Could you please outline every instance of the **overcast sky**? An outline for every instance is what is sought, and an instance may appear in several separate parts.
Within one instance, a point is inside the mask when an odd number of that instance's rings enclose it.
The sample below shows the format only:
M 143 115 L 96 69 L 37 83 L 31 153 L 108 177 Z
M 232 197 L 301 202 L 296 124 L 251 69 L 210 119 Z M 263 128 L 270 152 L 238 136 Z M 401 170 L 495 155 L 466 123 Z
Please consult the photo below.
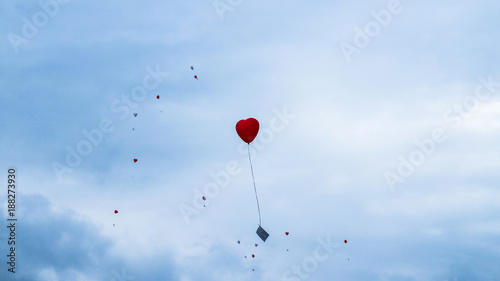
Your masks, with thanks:
M 479 281 L 498 280 L 500 253 L 500 141 L 499 2 L 388 0 L 364 1 L 259 1 L 237 0 L 147 1 L 123 2 L 42 0 L 0 2 L 0 148 L 2 229 L 0 233 L 0 280 L 40 281 L 217 280 L 279 280 Z M 236 134 L 235 123 L 250 116 L 260 120 L 260 133 L 250 147 L 264 230 L 271 234 L 265 243 L 255 233 L 259 222 L 246 144 Z M 17 170 L 16 207 L 16 274 L 8 272 L 7 173 L 11 166 Z

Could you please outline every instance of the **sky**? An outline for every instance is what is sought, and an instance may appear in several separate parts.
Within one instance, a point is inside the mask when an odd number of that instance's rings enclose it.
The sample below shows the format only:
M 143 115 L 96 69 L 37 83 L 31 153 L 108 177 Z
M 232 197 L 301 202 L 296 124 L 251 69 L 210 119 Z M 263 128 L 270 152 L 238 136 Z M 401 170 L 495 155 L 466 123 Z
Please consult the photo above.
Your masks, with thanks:
M 500 274 L 500 213 L 499 168 L 500 107 L 499 2 L 388 0 L 364 1 L 250 1 L 246 0 L 134 1 L 111 2 L 103 1 L 43 0 L 39 1 L 4 1 L 0 3 L 0 109 L 1 184 L 0 279 L 21 281 L 236 280 L 269 280 L 480 281 L 496 280 Z M 249 146 L 237 136 L 236 122 L 252 117 L 260 122 L 259 134 Z M 264 243 L 256 234 L 259 219 L 249 160 L 250 153 L 264 229 L 271 235 Z M 9 205 L 15 191 L 14 216 L 10 216 Z M 8 186 L 9 175 L 15 179 L 15 189 Z

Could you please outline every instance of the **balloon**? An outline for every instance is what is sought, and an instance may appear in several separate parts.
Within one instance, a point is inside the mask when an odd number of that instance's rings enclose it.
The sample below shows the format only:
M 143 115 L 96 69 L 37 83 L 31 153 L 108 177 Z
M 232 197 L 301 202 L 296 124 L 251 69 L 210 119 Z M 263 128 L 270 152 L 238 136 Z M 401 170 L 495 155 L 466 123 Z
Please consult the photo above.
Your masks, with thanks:
M 236 128 L 237 133 L 243 141 L 249 144 L 254 140 L 258 133 L 259 129 L 259 122 L 254 118 L 247 118 L 249 119 L 237 121 Z
M 202 200 L 206 200 L 205 196 L 202 196 Z
M 159 97 L 161 96 L 157 95 L 157 99 L 161 98 Z
M 255 256 L 256 255 L 252 254 L 252 258 L 255 258 Z
M 113 212 L 116 214 L 119 212 L 116 210 Z
M 135 118 L 138 114 L 136 113 L 135 113 L 133 114 Z
M 198 79 L 197 75 L 194 75 L 194 78 L 197 79 Z
M 135 162 L 139 161 L 137 159 L 133 159 L 134 163 Z
M 192 65 L 190 68 L 192 69 L 190 70 L 194 70 L 194 67 Z
M 344 243 L 347 243 L 347 240 L 344 240 Z
M 289 232 L 285 232 L 285 233 L 288 237 L 289 233 Z

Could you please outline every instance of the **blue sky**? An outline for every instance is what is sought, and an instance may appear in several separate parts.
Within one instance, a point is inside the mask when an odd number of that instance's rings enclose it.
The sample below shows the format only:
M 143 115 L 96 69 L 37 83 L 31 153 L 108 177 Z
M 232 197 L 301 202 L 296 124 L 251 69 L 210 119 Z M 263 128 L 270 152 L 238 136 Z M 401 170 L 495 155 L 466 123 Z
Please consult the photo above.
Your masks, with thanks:
M 256 1 L 234 0 L 174 2 L 158 1 L 107 3 L 92 1 L 3 1 L 0 6 L 0 67 L 1 175 L 6 187 L 8 167 L 17 168 L 16 274 L 9 273 L 5 262 L 8 251 L 6 227 L 0 233 L 1 279 L 29 281 L 152 280 L 332 280 L 431 281 L 497 280 L 500 251 L 500 202 L 499 181 L 500 93 L 498 13 L 498 1 L 348 1 Z M 264 244 L 257 236 L 258 217 L 246 147 L 234 130 L 237 121 L 251 117 L 258 119 L 262 128 L 250 148 L 264 227 L 271 235 Z M 7 188 L 0 195 L 3 222 L 7 225 Z

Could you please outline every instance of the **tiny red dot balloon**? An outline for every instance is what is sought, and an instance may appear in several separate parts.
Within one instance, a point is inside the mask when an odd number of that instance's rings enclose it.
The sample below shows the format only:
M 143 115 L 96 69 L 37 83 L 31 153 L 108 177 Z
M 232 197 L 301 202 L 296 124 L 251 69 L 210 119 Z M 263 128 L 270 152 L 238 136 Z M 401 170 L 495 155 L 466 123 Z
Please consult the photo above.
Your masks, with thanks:
M 252 254 L 252 258 L 255 258 L 255 256 L 256 255 Z
M 285 232 L 286 235 L 289 235 L 289 232 Z
M 155 97 L 158 99 L 161 97 L 158 95 Z
M 117 211 L 116 209 L 114 212 L 115 214 L 119 212 Z
M 344 243 L 347 243 L 347 240 L 344 240 Z
M 135 159 L 134 158 L 134 162 L 137 162 L 139 160 Z

